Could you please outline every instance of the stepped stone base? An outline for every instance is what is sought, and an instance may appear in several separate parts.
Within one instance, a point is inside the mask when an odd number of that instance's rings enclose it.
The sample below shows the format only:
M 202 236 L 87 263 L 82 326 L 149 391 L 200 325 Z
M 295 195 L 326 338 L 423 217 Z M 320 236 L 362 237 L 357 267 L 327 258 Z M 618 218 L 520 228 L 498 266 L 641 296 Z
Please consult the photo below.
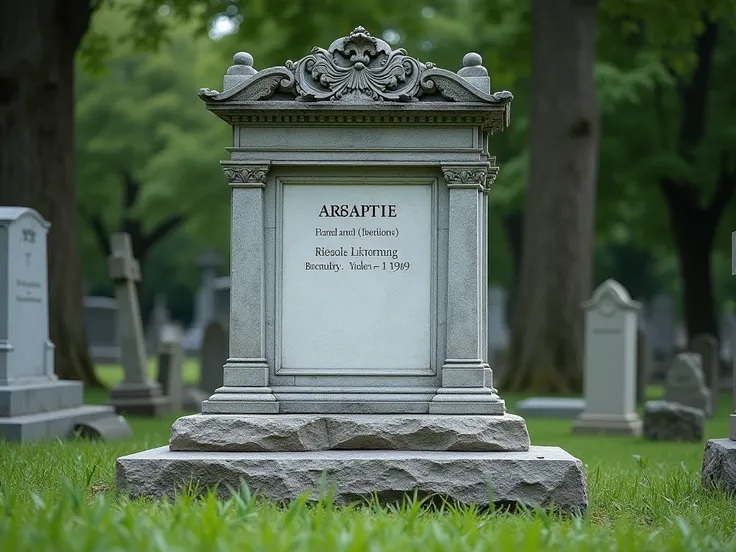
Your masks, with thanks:
M 199 414 L 179 418 L 172 427 L 170 445 L 172 451 L 253 452 L 290 452 L 332 450 L 406 450 L 441 451 L 527 451 L 531 445 L 524 418 L 509 414 L 495 416 L 481 415 L 370 415 L 309 414 L 251 415 L 213 415 Z
M 171 402 L 169 398 L 163 395 L 159 383 L 149 382 L 131 384 L 129 383 L 123 383 L 119 384 L 111 390 L 109 404 L 114 407 L 117 413 L 122 414 L 128 414 L 148 416 L 161 416 L 171 412 Z
M 736 441 L 729 439 L 712 439 L 707 441 L 705 448 L 702 469 L 702 485 L 708 487 L 717 487 L 722 489 L 730 495 L 736 497 Z
M 58 437 L 70 437 L 76 425 L 84 422 L 96 420 L 105 417 L 113 417 L 117 418 L 112 407 L 91 405 L 83 405 L 74 408 L 9 417 L 0 417 L 0 437 L 10 441 L 20 441 L 20 442 L 52 439 Z M 122 420 L 117 423 L 127 426 L 126 421 Z
M 83 382 L 62 380 L 47 380 L 49 381 L 17 385 L 0 386 L 0 417 L 18 416 L 79 407 L 83 402 Z
M 625 415 L 586 414 L 584 411 L 573 423 L 573 434 L 599 434 L 640 436 L 642 433 L 643 425 L 641 420 L 636 413 Z
M 584 467 L 580 461 L 558 447 L 532 447 L 526 452 L 488 452 L 355 450 L 306 452 L 175 452 L 164 446 L 117 459 L 116 470 L 118 491 L 132 497 L 173 498 L 181 488 L 193 483 L 203 489 L 216 486 L 222 498 L 244 481 L 252 492 L 278 502 L 289 501 L 308 491 L 314 491 L 311 499 L 315 499 L 324 474 L 328 485 L 334 486 L 334 501 L 338 506 L 369 499 L 375 494 L 382 503 L 391 503 L 417 492 L 418 496 L 437 495 L 462 503 L 486 506 L 491 503 L 536 506 L 581 514 L 587 507 L 588 499 Z

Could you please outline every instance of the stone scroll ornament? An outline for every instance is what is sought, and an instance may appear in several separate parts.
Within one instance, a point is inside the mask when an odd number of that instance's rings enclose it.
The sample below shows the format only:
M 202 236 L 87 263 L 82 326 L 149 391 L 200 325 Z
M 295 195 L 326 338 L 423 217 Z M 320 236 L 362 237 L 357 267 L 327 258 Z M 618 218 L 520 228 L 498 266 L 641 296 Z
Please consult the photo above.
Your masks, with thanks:
M 357 27 L 348 36 L 336 40 L 326 49 L 315 47 L 310 54 L 295 62 L 287 61 L 285 66 L 269 68 L 258 72 L 252 67 L 253 61 L 250 55 L 243 53 L 236 55 L 232 74 L 249 75 L 246 79 L 222 93 L 208 88 L 200 89 L 199 96 L 206 101 L 254 101 L 268 99 L 278 92 L 303 102 L 338 101 L 349 103 L 382 102 L 415 102 L 424 96 L 439 95 L 450 101 L 498 104 L 507 104 L 514 98 L 509 91 L 501 91 L 489 94 L 477 88 L 455 73 L 418 60 L 407 55 L 404 49 L 392 50 L 388 43 L 371 35 L 362 27 Z

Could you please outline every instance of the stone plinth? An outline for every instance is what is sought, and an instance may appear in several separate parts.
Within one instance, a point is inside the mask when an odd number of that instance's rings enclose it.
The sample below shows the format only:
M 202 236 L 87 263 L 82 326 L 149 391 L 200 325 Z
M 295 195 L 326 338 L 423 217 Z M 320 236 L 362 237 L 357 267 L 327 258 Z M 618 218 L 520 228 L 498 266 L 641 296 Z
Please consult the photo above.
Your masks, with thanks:
M 724 490 L 731 495 L 736 495 L 736 441 L 729 439 L 710 439 L 706 444 L 702 469 L 702 484 L 707 487 L 718 487 Z
M 419 496 L 436 495 L 462 503 L 486 506 L 490 503 L 548 507 L 554 504 L 558 510 L 578 513 L 586 510 L 588 498 L 583 464 L 560 448 L 533 446 L 524 452 L 384 451 L 326 451 L 293 453 L 269 452 L 173 452 L 165 446 L 119 458 L 116 465 L 117 489 L 134 498 L 173 498 L 178 490 L 192 482 L 202 489 L 216 487 L 224 498 L 229 492 L 228 486 L 237 489 L 243 481 L 252 492 L 274 501 L 289 501 L 306 492 L 313 491 L 312 498 L 316 499 L 324 473 L 329 486 L 334 484 L 334 501 L 338 506 L 369 499 L 375 495 L 382 503 L 392 503 L 416 491 Z
M 179 418 L 172 427 L 170 445 L 172 451 L 291 452 L 350 449 L 361 450 L 483 451 L 527 451 L 530 445 L 529 437 L 524 419 L 516 415 L 488 416 L 461 415 L 455 416 L 432 415 L 283 415 L 195 415 Z

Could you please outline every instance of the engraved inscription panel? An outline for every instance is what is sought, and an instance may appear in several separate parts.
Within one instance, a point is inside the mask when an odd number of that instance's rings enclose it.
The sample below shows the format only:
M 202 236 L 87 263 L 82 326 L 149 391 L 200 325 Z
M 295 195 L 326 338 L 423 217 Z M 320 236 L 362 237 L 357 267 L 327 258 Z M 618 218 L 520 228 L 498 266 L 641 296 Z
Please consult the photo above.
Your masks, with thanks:
M 430 324 L 432 241 L 432 190 L 430 185 L 327 185 L 283 184 L 283 232 L 281 336 L 281 368 L 369 370 L 374 369 L 428 369 L 430 365 Z

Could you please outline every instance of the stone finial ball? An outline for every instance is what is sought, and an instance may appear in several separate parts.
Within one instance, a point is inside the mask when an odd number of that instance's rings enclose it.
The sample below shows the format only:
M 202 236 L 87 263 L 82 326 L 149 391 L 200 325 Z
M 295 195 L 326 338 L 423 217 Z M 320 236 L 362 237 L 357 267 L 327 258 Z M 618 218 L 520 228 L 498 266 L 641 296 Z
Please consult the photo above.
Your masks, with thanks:
M 482 66 L 482 58 L 479 54 L 474 52 L 470 52 L 465 55 L 463 59 L 463 66 L 465 67 Z
M 246 52 L 239 52 L 234 55 L 233 60 L 234 65 L 241 65 L 251 67 L 254 61 L 252 55 Z

